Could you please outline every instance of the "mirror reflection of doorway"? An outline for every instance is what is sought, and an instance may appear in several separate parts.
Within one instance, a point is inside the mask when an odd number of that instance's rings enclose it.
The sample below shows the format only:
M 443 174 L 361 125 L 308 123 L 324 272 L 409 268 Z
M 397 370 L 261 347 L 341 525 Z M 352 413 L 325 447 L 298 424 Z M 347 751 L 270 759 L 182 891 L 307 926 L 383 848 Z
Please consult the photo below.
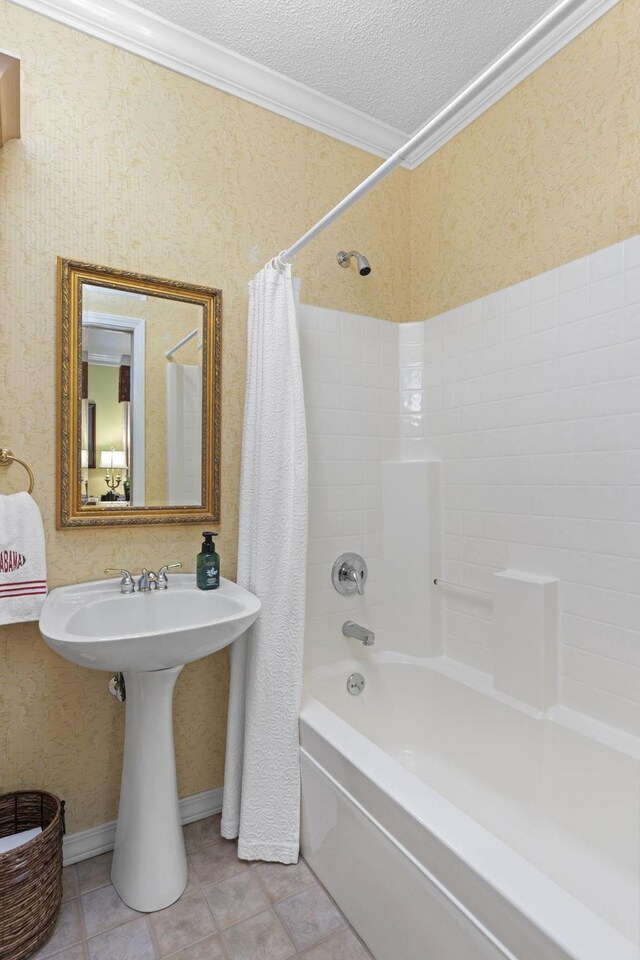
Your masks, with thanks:
M 83 359 L 87 370 L 86 384 L 83 389 L 83 436 L 82 440 L 84 500 L 87 504 L 125 503 L 143 505 L 145 495 L 144 445 L 145 441 L 144 418 L 144 353 L 145 341 L 144 320 L 98 313 L 84 313 Z M 93 422 L 95 433 L 94 454 L 91 467 L 91 404 L 94 404 Z

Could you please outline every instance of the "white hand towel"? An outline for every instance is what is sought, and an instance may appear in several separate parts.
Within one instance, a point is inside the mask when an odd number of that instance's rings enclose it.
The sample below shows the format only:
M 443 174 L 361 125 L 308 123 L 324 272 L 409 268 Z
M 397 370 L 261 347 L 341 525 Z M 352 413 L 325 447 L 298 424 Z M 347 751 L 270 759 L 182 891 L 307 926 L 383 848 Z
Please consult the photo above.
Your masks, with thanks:
M 47 590 L 44 530 L 39 508 L 29 494 L 23 492 L 0 497 L 0 624 L 38 620 Z
M 38 827 L 7 836 L 0 839 L 0 854 L 5 853 L 18 847 L 28 842 L 33 839 L 41 833 L 42 829 Z

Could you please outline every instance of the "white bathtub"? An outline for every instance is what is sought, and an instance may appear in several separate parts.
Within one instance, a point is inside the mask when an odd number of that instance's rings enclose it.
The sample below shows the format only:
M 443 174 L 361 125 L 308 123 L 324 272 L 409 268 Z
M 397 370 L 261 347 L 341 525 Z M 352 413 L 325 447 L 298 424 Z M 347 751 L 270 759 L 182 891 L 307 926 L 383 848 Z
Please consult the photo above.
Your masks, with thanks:
M 302 847 L 304 856 L 379 960 L 639 960 L 639 766 L 636 760 L 545 718 L 541 719 L 446 676 L 446 661 L 413 661 L 382 654 L 311 674 L 300 717 L 302 781 Z M 366 689 L 356 698 L 346 691 L 346 678 L 354 668 L 366 676 Z

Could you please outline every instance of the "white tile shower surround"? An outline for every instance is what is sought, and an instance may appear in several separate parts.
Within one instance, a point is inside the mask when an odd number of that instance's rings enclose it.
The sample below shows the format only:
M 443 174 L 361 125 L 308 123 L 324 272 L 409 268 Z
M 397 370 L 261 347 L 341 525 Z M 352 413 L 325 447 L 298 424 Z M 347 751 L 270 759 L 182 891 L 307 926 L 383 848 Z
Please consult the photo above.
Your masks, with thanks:
M 292 866 L 268 863 L 250 863 L 237 859 L 235 842 L 220 839 L 219 815 L 187 825 L 184 830 L 189 860 L 189 883 L 183 896 L 171 907 L 153 914 L 139 914 L 122 903 L 110 882 L 111 852 L 64 868 L 64 898 L 57 926 L 49 942 L 33 955 L 34 960 L 198 960 L 373 960 L 367 950 L 303 860 Z
M 560 579 L 560 704 L 614 727 L 637 734 L 640 719 L 640 237 L 636 237 L 424 322 L 400 325 L 312 307 L 301 308 L 301 339 L 310 442 L 310 527 L 306 664 L 315 665 L 367 653 L 340 635 L 341 622 L 349 615 L 377 629 L 384 650 L 384 563 L 402 563 L 402 557 L 382 557 L 381 464 L 387 458 L 442 460 L 443 578 L 492 593 L 492 574 L 507 567 Z M 493 670 L 493 616 L 490 604 L 442 591 L 445 655 L 489 675 Z M 369 596 L 347 605 L 330 587 L 329 572 L 333 559 L 345 549 L 361 550 L 370 566 Z M 399 372 L 400 416 L 394 421 L 391 405 Z
M 398 326 L 390 322 L 304 305 L 299 310 L 301 346 L 310 458 L 308 578 L 305 656 L 307 667 L 344 657 L 346 651 L 357 657 L 363 645 L 341 636 L 342 623 L 350 618 L 376 630 L 378 644 L 384 639 L 384 589 L 382 547 L 382 461 L 398 457 Z M 369 567 L 365 597 L 346 598 L 333 590 L 330 573 L 333 562 L 345 550 L 363 554 Z

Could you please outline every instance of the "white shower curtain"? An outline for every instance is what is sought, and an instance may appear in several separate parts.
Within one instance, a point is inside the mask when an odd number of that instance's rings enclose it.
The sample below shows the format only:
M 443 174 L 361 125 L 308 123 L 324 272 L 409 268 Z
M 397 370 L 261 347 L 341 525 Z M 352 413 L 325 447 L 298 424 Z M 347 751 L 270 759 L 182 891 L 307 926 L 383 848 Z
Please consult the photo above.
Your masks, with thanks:
M 298 714 L 301 691 L 306 575 L 307 510 L 307 447 L 303 389 L 293 284 L 289 265 L 282 270 L 270 263 L 249 283 L 248 354 L 240 493 L 238 582 L 262 600 L 261 615 L 248 633 L 231 647 L 231 672 L 222 825 L 223 837 L 237 838 L 240 858 L 293 863 L 299 855 L 299 791 Z

